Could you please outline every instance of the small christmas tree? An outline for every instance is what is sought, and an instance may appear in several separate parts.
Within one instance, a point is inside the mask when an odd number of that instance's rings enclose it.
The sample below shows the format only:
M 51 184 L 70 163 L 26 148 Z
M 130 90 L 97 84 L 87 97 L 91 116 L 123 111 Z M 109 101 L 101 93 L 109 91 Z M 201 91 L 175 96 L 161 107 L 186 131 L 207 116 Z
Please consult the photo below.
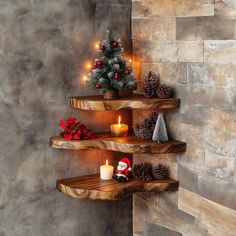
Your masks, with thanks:
M 114 37 L 111 31 L 107 30 L 107 35 L 105 39 L 99 42 L 98 49 L 99 58 L 95 59 L 95 62 L 93 66 L 93 70 L 89 74 L 89 81 L 88 79 L 89 84 L 93 86 L 103 92 L 110 90 L 118 90 L 122 88 L 132 89 L 136 89 L 136 84 L 135 79 L 133 73 L 132 67 L 128 65 L 128 61 L 123 58 L 123 49 L 121 46 L 121 40 Z
M 163 142 L 168 141 L 168 136 L 166 127 L 163 115 L 161 112 L 158 116 L 158 117 L 155 127 L 152 138 L 153 141 Z

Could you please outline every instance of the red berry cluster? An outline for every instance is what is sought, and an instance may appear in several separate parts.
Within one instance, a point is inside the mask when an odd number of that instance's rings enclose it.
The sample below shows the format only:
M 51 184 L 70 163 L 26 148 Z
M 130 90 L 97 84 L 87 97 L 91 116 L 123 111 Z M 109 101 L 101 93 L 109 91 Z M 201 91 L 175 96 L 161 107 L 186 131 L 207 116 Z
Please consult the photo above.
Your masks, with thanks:
M 76 122 L 76 118 L 70 117 L 72 118 L 67 119 L 66 122 L 60 120 L 60 125 L 64 130 L 61 134 L 62 137 L 68 140 L 74 140 L 89 139 L 96 138 L 96 137 L 91 130 L 87 129 L 87 127 L 81 122 L 80 121 Z

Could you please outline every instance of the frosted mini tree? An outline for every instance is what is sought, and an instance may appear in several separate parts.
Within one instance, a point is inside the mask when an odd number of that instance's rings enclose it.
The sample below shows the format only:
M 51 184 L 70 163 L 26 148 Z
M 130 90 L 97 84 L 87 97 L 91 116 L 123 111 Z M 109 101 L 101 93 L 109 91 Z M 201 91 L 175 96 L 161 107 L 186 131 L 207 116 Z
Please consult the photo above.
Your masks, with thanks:
M 95 63 L 94 63 L 92 71 L 88 74 L 89 78 L 88 83 L 103 92 L 110 90 L 118 90 L 122 88 L 132 89 L 136 89 L 136 84 L 134 76 L 132 67 L 128 65 L 128 61 L 123 58 L 123 49 L 121 46 L 121 40 L 114 37 L 111 31 L 107 30 L 106 33 L 107 34 L 105 39 L 99 42 L 98 49 L 99 58 L 95 59 Z
M 166 127 L 163 115 L 161 112 L 158 116 L 158 117 L 155 127 L 152 138 L 153 141 L 163 142 L 168 141 L 168 136 Z

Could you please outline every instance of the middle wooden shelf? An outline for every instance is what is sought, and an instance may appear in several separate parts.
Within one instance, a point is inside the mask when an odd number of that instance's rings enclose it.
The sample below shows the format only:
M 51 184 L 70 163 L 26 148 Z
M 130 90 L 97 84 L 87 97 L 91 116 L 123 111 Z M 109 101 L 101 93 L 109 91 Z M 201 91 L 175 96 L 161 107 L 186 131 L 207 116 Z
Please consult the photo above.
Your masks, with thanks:
M 60 149 L 81 150 L 94 149 L 94 148 L 106 150 L 116 151 L 126 153 L 158 153 L 156 154 L 169 153 L 184 152 L 186 149 L 186 143 L 181 141 L 173 140 L 166 142 L 155 142 L 151 140 L 147 140 L 141 139 L 132 134 L 126 137 L 113 137 L 107 133 L 102 134 L 98 134 L 96 139 L 82 140 L 67 140 L 59 136 L 51 137 L 50 140 L 50 144 L 52 148 Z

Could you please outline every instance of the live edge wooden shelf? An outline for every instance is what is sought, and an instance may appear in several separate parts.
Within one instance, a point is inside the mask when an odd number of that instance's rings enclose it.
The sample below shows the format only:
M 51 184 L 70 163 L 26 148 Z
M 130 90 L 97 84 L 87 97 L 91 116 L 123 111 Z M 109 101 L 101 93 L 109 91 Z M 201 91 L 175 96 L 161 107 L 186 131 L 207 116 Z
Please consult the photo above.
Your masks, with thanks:
M 162 191 L 177 191 L 179 184 L 179 182 L 169 178 L 164 180 L 157 180 L 150 182 L 143 182 L 139 180 L 135 179 L 131 179 L 126 183 L 119 183 L 114 179 L 106 181 L 100 179 L 99 175 L 87 175 L 89 176 L 84 176 L 65 179 L 57 181 L 57 186 L 58 190 L 68 196 L 72 197 L 76 199 L 101 200 L 118 200 L 131 194 L 137 192 L 146 192 L 155 191 L 157 192 Z
M 103 96 L 94 96 L 74 97 L 70 97 L 70 106 L 73 108 L 85 110 L 110 110 L 131 109 L 146 109 L 165 110 L 169 110 L 178 108 L 180 104 L 180 100 L 179 99 L 171 98 L 166 99 L 154 98 L 145 98 L 144 96 L 137 94 L 133 94 L 132 96 L 128 97 L 109 100 L 104 100 Z
M 66 140 L 63 138 L 58 136 L 50 138 L 50 144 L 52 148 L 61 149 L 82 150 L 98 148 L 98 149 L 109 150 L 127 153 L 155 153 L 159 154 L 164 153 L 169 153 L 184 152 L 186 149 L 186 143 L 180 141 L 172 140 L 165 142 L 160 143 L 149 140 L 145 140 L 135 137 L 137 136 L 132 135 L 125 137 L 113 137 L 108 134 L 100 134 L 96 139 L 84 140 Z

